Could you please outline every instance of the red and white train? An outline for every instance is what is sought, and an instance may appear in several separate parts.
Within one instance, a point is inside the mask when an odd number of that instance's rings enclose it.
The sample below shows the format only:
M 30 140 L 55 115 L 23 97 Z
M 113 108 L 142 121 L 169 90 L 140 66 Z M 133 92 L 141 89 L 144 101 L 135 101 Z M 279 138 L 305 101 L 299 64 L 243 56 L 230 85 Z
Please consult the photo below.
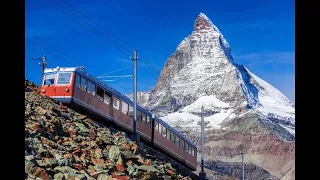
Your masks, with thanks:
M 71 67 L 61 68 L 58 67 L 54 68 L 45 68 L 42 79 L 42 83 L 40 87 L 40 95 L 47 96 L 61 103 L 73 105 L 84 108 L 105 118 L 105 120 L 113 122 L 127 132 L 132 134 L 133 128 L 133 103 L 129 98 L 92 76 L 86 73 L 82 68 L 76 67 Z M 152 120 L 152 113 L 138 105 L 137 106 L 137 118 L 136 129 L 143 141 L 161 150 L 184 166 L 193 171 L 197 169 L 197 150 L 196 145 L 162 120 L 156 117 Z

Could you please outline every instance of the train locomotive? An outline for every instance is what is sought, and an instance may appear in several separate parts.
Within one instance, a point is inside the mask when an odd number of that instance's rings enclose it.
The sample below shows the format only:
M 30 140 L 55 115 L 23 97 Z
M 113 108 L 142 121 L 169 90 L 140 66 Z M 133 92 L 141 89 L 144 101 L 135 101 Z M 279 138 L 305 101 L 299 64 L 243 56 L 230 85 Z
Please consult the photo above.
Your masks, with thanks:
M 40 94 L 43 96 L 47 96 L 66 105 L 71 105 L 83 108 L 91 112 L 93 112 L 101 116 L 107 121 L 111 121 L 128 133 L 132 133 L 133 129 L 133 107 L 134 103 L 127 97 L 96 78 L 87 73 L 82 67 L 57 67 L 55 68 L 45 68 L 40 88 Z M 161 150 L 181 164 L 194 172 L 197 167 L 197 148 L 195 144 L 185 137 L 179 132 L 157 117 L 152 116 L 152 113 L 137 104 L 137 111 L 136 130 L 143 141 L 149 143 L 151 146 Z

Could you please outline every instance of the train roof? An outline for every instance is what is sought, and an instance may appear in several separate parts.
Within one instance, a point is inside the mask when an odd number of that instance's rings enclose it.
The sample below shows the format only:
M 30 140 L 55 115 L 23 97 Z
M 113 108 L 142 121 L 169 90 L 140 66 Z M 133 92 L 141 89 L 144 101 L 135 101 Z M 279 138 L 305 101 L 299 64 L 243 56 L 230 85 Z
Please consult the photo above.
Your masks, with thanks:
M 95 77 L 92 76 L 86 72 L 85 71 L 83 67 L 57 67 L 55 68 L 46 68 L 44 71 L 45 75 L 46 74 L 56 73 L 57 71 L 61 72 L 76 72 L 80 74 L 85 77 L 91 81 L 95 84 L 101 86 L 103 89 L 108 91 L 113 94 L 119 98 L 132 106 L 134 106 L 134 102 L 133 102 L 126 96 L 125 96 L 118 91 L 111 87 L 105 83 L 101 81 Z M 186 141 L 193 146 L 196 147 L 196 146 L 193 142 L 186 138 L 178 131 L 169 125 L 158 117 L 155 117 L 155 119 L 167 128 L 174 132 L 175 134 L 179 135 L 182 139 Z M 149 111 L 142 107 L 137 104 L 137 109 L 150 116 L 151 117 L 152 117 L 152 113 L 149 112 Z
M 75 70 L 79 68 L 77 67 L 57 67 L 55 68 L 45 68 L 44 71 L 45 74 L 54 73 L 58 72 L 56 71 L 68 72 L 72 72 L 77 71 Z

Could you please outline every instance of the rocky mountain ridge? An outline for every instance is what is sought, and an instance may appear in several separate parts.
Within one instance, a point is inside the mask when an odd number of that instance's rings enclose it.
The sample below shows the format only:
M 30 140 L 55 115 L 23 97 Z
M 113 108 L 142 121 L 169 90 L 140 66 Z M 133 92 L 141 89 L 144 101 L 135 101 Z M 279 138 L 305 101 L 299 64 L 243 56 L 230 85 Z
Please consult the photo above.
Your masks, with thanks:
M 207 133 L 211 133 L 215 138 L 205 140 L 205 148 L 212 150 L 205 152 L 206 157 L 215 161 L 219 160 L 229 163 L 239 162 L 240 148 L 246 146 L 247 155 L 253 159 L 257 159 L 254 164 L 265 169 L 277 178 L 294 177 L 294 152 L 295 130 L 295 105 L 276 88 L 254 74 L 246 66 L 236 63 L 232 56 L 230 46 L 220 31 L 205 14 L 200 13 L 195 20 L 192 33 L 182 40 L 175 50 L 166 61 L 155 86 L 149 92 L 139 92 L 138 103 L 148 109 L 174 127 L 179 129 L 196 142 L 200 148 L 199 127 L 201 106 L 204 106 L 204 114 Z M 238 135 L 245 134 L 248 139 L 239 140 L 235 135 L 230 139 L 224 138 L 229 133 Z M 273 150 L 279 150 L 279 154 Z

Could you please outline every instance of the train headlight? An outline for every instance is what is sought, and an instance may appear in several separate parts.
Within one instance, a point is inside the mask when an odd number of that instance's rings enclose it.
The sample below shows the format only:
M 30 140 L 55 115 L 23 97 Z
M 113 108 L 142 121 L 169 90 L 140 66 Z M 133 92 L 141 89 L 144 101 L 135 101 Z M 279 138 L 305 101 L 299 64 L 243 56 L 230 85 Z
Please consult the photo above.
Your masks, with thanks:
M 69 90 L 70 89 L 66 88 L 66 92 L 69 92 Z
M 44 94 L 46 92 L 44 88 L 42 91 Z

